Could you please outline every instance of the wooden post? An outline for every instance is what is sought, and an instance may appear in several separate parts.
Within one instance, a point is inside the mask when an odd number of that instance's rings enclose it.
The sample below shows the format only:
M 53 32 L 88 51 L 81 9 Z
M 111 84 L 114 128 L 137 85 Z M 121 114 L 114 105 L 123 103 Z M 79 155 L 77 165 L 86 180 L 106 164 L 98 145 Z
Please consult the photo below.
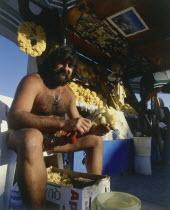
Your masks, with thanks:
M 155 135 L 156 140 L 158 148 L 160 153 L 161 159 L 162 160 L 164 159 L 164 155 L 163 150 L 164 152 L 164 147 L 162 138 L 160 130 L 159 123 L 160 119 L 162 119 L 161 112 L 161 110 L 159 109 L 161 109 L 159 101 L 157 95 L 153 97 L 154 101 L 154 109 L 156 118 L 154 119 L 153 130 L 153 135 Z
M 164 147 L 164 163 L 167 164 L 168 164 L 169 161 L 170 163 L 170 110 L 167 117 L 168 117 L 167 133 L 167 135 Z

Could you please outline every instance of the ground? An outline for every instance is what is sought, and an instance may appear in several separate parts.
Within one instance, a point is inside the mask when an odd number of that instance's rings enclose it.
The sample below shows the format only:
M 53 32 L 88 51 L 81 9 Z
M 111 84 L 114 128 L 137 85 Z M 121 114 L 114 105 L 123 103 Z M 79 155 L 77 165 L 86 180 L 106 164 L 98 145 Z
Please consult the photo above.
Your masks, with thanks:
M 141 210 L 170 210 L 170 164 L 168 165 L 155 165 L 152 170 L 152 175 L 145 175 L 135 174 L 120 176 L 115 177 L 111 177 L 111 191 L 117 191 L 122 192 L 129 193 L 137 197 L 141 200 L 142 206 Z

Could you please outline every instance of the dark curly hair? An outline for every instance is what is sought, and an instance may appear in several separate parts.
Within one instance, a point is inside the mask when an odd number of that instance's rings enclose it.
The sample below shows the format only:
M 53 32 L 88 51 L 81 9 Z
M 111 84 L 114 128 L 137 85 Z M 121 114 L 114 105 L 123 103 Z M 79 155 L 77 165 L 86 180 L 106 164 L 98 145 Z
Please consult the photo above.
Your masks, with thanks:
M 57 50 L 52 51 L 48 56 L 43 63 L 38 66 L 38 72 L 40 75 L 44 75 L 49 74 L 52 69 L 54 68 L 57 63 L 61 63 L 69 61 L 73 66 L 74 67 L 72 75 L 72 78 L 74 78 L 76 74 L 77 70 L 78 62 L 78 57 L 74 49 L 71 48 L 66 46 L 61 46 L 57 48 L 55 49 Z

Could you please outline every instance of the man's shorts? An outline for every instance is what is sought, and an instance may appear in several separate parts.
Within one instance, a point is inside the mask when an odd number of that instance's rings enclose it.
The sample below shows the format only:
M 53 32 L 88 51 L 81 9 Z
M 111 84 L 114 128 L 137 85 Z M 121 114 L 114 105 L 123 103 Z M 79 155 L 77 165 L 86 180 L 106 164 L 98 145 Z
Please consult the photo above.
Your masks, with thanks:
M 48 133 L 43 133 L 43 150 L 48 150 L 55 147 L 56 146 L 60 145 L 65 143 L 66 145 L 66 140 L 64 136 L 58 137 L 57 138 L 54 134 Z M 13 130 L 14 129 L 8 129 L 7 134 L 7 138 L 6 136 L 7 142 L 8 145 L 8 138 L 10 134 Z
M 47 151 L 57 146 L 59 146 L 64 145 L 68 143 L 68 141 L 67 137 L 63 135 L 64 136 L 56 137 L 54 134 L 50 133 L 43 133 L 43 138 L 44 136 L 43 143 L 43 148 L 44 146 L 43 150 Z
M 61 135 L 60 137 L 57 137 L 55 134 L 51 133 L 43 133 L 43 150 L 46 151 L 50 150 L 57 146 L 62 146 L 67 144 L 71 142 L 69 140 L 65 135 Z M 9 129 L 7 132 L 7 140 L 9 135 L 13 130 L 13 129 Z M 83 150 L 84 152 L 84 158 L 85 160 L 87 150 Z

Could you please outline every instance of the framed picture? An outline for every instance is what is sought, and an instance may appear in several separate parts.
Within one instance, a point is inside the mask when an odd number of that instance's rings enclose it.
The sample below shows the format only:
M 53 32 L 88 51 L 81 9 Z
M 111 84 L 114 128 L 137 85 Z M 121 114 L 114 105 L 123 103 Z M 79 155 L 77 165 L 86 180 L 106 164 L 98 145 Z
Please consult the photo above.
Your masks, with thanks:
M 130 7 L 126 9 L 107 18 L 108 21 L 115 27 L 116 27 L 121 34 L 126 37 L 134 35 L 143 31 L 145 31 L 149 29 L 148 27 L 140 16 L 137 12 L 134 7 Z

